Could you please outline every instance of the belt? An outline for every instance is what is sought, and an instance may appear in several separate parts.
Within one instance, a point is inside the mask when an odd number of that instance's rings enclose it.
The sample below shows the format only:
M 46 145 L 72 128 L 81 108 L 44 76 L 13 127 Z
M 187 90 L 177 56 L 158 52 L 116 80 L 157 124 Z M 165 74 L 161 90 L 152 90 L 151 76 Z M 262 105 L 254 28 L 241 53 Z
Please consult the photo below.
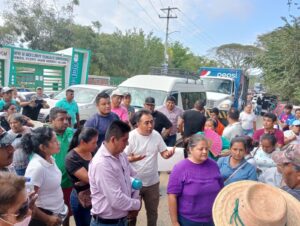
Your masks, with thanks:
M 94 220 L 98 223 L 105 224 L 116 224 L 121 222 L 126 219 L 128 218 L 126 217 L 115 219 L 105 219 L 100 217 L 96 215 L 94 215 L 92 216 Z

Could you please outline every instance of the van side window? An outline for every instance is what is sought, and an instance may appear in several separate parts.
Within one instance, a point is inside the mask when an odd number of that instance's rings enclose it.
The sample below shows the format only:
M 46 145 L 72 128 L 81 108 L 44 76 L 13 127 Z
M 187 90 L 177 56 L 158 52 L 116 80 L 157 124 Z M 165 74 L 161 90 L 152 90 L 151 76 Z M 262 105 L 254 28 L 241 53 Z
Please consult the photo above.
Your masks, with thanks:
M 206 100 L 206 96 L 204 92 L 182 92 L 181 95 L 183 107 L 184 110 L 192 109 L 194 107 L 194 103 L 198 100 Z

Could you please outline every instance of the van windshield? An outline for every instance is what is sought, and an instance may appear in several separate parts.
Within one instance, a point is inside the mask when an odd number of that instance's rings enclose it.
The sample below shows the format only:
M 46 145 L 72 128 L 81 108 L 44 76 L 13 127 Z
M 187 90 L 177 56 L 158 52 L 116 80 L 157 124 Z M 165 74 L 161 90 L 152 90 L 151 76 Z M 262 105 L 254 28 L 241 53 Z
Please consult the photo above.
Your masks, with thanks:
M 167 95 L 167 92 L 158 90 L 147 89 L 141 88 L 129 87 L 125 87 L 119 86 L 118 88 L 122 93 L 129 92 L 131 95 L 131 105 L 134 107 L 142 108 L 144 106 L 144 102 L 147 97 L 153 97 L 155 100 L 155 105 L 158 106 L 162 106 Z
M 232 85 L 232 81 L 224 79 L 214 78 L 202 78 L 204 87 L 206 87 L 206 91 L 213 92 L 215 92 L 227 94 L 231 94 Z

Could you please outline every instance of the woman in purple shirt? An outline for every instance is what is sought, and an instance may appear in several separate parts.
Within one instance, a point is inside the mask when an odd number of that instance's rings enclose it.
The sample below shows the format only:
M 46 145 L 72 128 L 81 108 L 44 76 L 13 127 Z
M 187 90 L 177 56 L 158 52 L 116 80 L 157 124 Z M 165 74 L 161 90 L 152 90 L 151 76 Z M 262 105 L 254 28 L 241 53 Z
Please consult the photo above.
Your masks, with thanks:
M 209 150 L 208 146 L 208 142 L 203 135 L 196 134 L 191 137 L 188 145 L 190 153 L 189 157 L 175 165 L 170 176 L 167 190 L 168 196 L 169 210 L 172 223 L 173 226 L 213 226 L 212 213 L 212 205 L 218 193 L 223 188 L 223 181 L 217 164 L 212 160 L 208 158 L 208 154 Z

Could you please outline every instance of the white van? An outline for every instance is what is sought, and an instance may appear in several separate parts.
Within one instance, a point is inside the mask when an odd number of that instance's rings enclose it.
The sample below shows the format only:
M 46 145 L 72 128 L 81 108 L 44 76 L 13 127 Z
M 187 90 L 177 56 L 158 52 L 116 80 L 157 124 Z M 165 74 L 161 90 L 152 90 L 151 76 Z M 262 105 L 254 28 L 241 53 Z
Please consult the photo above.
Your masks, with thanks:
M 132 77 L 121 83 L 118 88 L 122 93 L 128 92 L 132 95 L 132 100 L 131 105 L 136 108 L 142 108 L 144 104 L 145 98 L 150 96 L 155 98 L 155 103 L 157 108 L 165 104 L 166 98 L 170 95 L 174 96 L 177 101 L 176 105 L 181 108 L 185 110 L 193 108 L 195 101 L 200 100 L 206 100 L 206 93 L 202 84 L 197 80 L 185 78 L 167 76 L 159 75 L 137 75 Z

